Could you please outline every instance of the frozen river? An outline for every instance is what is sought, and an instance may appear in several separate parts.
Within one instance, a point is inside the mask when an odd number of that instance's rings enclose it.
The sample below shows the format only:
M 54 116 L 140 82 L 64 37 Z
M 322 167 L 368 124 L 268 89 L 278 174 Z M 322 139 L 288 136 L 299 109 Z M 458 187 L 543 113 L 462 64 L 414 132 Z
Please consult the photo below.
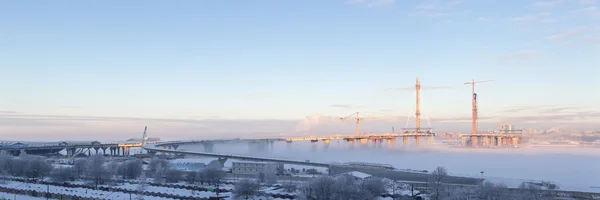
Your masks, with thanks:
M 370 143 L 366 146 L 355 144 L 353 149 L 343 141 L 332 140 L 327 150 L 321 141 L 314 145 L 309 142 L 294 142 L 290 144 L 283 142 L 276 142 L 270 147 L 263 151 L 259 151 L 254 147 L 244 143 L 234 144 L 214 144 L 214 152 L 282 158 L 300 160 L 309 160 L 317 162 L 366 162 L 391 164 L 400 169 L 431 170 L 438 166 L 443 166 L 447 168 L 449 173 L 456 175 L 471 176 L 481 176 L 480 172 L 483 171 L 483 177 L 487 179 L 504 182 L 510 186 L 516 186 L 523 180 L 550 181 L 555 182 L 564 189 L 581 191 L 600 192 L 600 165 L 600 148 L 538 147 L 530 147 L 515 149 L 468 149 L 450 148 L 441 144 L 420 148 L 403 149 L 401 144 L 379 144 L 375 145 Z M 183 145 L 178 148 L 190 151 L 203 151 L 202 145 Z

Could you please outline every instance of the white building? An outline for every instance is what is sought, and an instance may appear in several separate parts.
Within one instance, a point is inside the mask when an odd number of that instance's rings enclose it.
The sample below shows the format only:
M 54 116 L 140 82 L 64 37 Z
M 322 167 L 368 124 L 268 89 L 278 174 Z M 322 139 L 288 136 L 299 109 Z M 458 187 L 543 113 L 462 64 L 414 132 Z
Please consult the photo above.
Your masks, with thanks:
M 357 171 L 352 171 L 350 172 L 349 172 L 341 174 L 342 175 L 348 175 L 356 179 L 357 180 L 364 180 L 369 179 L 373 176 L 372 175 L 365 173 Z
M 278 171 L 283 169 L 283 164 L 281 163 L 272 163 L 252 162 L 232 162 L 232 173 L 235 174 L 256 175 L 257 175 L 262 172 L 262 173 L 267 174 L 277 174 Z

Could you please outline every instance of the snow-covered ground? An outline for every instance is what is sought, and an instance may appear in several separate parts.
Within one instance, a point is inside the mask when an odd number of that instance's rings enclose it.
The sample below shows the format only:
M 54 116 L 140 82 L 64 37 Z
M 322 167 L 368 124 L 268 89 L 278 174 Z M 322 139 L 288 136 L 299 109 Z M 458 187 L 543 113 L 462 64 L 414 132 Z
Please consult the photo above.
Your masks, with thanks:
M 45 200 L 46 198 L 39 197 L 35 197 L 23 195 L 17 195 L 13 194 L 5 193 L 0 192 L 0 199 L 7 199 L 24 200 Z
M 173 194 L 188 196 L 199 197 L 206 197 L 213 196 L 216 194 L 213 192 L 196 191 L 184 189 L 170 188 L 151 186 L 147 186 L 145 191 L 152 192 L 157 192 Z M 134 190 L 139 186 L 136 184 L 125 184 L 120 186 L 116 186 L 117 188 L 121 188 Z M 228 193 L 220 193 L 221 196 L 231 196 L 231 193 L 227 192 Z M 222 187 L 219 188 L 226 189 L 230 189 L 233 187 L 229 185 Z
M 483 177 L 492 181 L 503 182 L 512 187 L 517 187 L 523 180 L 550 181 L 559 185 L 561 189 L 568 190 L 594 192 L 600 192 L 600 178 L 600 156 L 598 148 L 529 147 L 510 149 L 477 149 L 451 148 L 442 144 L 431 146 L 426 145 L 422 148 L 415 148 L 403 149 L 401 139 L 389 146 L 385 143 L 374 144 L 370 143 L 366 145 L 356 144 L 352 147 L 342 140 L 333 140 L 326 150 L 321 142 L 314 145 L 309 142 L 295 141 L 290 145 L 284 142 L 275 142 L 273 148 L 265 152 L 258 152 L 250 145 L 244 143 L 234 144 L 214 144 L 214 152 L 271 157 L 329 163 L 336 162 L 366 162 L 390 164 L 400 169 L 427 170 L 431 171 L 438 166 L 445 166 L 450 174 L 472 177 Z M 183 145 L 179 147 L 191 151 L 204 151 L 202 145 Z M 215 158 L 193 158 L 200 160 L 210 160 Z M 225 165 L 230 165 L 230 160 Z
M 0 186 L 5 187 L 19 189 L 28 190 L 32 190 L 40 192 L 45 192 L 49 189 L 50 193 L 64 194 L 69 195 L 75 195 L 85 197 L 99 198 L 101 199 L 130 200 L 130 194 L 119 192 L 112 192 L 79 188 L 71 188 L 56 186 L 49 186 L 41 184 L 29 183 L 25 183 L 12 181 L 8 181 L 4 184 L 0 185 Z M 165 198 L 149 196 L 144 196 L 144 199 L 153 200 L 167 200 L 170 198 Z M 135 194 L 131 196 L 135 199 Z

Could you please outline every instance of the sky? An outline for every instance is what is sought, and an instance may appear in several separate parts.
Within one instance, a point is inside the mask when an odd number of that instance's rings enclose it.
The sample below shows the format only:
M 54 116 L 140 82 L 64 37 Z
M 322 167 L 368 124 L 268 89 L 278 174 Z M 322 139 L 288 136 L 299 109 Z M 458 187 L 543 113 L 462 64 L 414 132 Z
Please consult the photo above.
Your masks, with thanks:
M 64 139 L 125 139 L 138 136 L 147 125 L 152 136 L 164 138 L 236 137 L 276 135 L 354 133 L 352 122 L 341 122 L 339 118 L 359 111 L 362 116 L 390 116 L 395 118 L 362 125 L 364 131 L 388 131 L 392 126 L 405 128 L 407 117 L 415 112 L 415 78 L 421 79 L 421 113 L 438 132 L 470 130 L 471 87 L 462 83 L 473 80 L 495 80 L 475 85 L 482 128 L 494 128 L 497 123 L 511 123 L 523 128 L 548 128 L 561 125 L 600 130 L 600 19 L 599 0 L 563 0 L 541 1 L 514 0 L 498 1 L 451 0 L 443 1 L 392 0 L 319 0 L 285 1 L 277 0 L 239 1 L 161 1 L 149 0 L 115 1 L 0 1 L 0 140 L 30 139 L 49 140 Z

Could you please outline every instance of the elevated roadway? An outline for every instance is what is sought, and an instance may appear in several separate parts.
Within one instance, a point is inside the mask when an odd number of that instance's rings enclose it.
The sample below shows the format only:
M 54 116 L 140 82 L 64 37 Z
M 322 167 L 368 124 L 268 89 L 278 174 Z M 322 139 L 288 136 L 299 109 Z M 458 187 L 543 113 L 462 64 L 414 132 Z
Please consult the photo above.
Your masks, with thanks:
M 141 147 L 143 142 L 129 142 L 101 143 L 96 141 L 83 143 L 81 142 L 61 142 L 51 143 L 35 144 L 15 143 L 7 145 L 0 146 L 0 150 L 5 151 L 13 155 L 18 155 L 22 152 L 29 154 L 52 154 L 57 153 L 64 150 L 67 150 L 67 155 L 70 156 L 80 153 L 85 152 L 89 155 L 93 154 L 92 153 L 91 149 L 95 150 L 95 154 L 99 154 L 101 149 L 105 155 L 107 149 L 111 155 L 116 155 L 129 156 L 129 149 L 132 147 Z M 145 142 L 148 144 L 153 144 L 157 142 Z
M 158 152 L 178 154 L 190 155 L 210 157 L 221 158 L 250 161 L 261 162 L 274 162 L 290 164 L 310 166 L 319 167 L 323 167 L 330 168 L 331 164 L 312 162 L 308 161 L 303 161 L 283 159 L 272 158 L 260 157 L 249 156 L 237 155 L 225 154 L 205 152 L 197 152 L 176 150 L 168 149 L 158 148 L 153 145 L 151 146 L 147 145 L 142 147 L 144 149 L 150 152 Z
M 253 139 L 246 139 L 202 140 L 173 141 L 156 143 L 156 147 L 172 148 L 177 149 L 179 145 L 192 144 L 202 144 L 209 145 L 217 143 L 238 142 L 266 142 L 285 141 L 289 142 L 298 141 L 309 141 L 313 142 L 322 141 L 328 142 L 331 140 L 337 140 L 335 139 L 345 140 L 349 142 L 352 142 L 356 140 L 394 140 L 397 138 L 403 138 L 406 145 L 409 138 L 415 138 L 418 144 L 424 136 L 425 137 L 429 138 L 429 143 L 433 143 L 433 138 L 435 137 L 435 133 L 429 132 L 406 132 L 404 133 L 392 133 L 372 134 L 350 135 L 342 135 L 320 136 L 307 136 L 285 137 L 275 138 Z

